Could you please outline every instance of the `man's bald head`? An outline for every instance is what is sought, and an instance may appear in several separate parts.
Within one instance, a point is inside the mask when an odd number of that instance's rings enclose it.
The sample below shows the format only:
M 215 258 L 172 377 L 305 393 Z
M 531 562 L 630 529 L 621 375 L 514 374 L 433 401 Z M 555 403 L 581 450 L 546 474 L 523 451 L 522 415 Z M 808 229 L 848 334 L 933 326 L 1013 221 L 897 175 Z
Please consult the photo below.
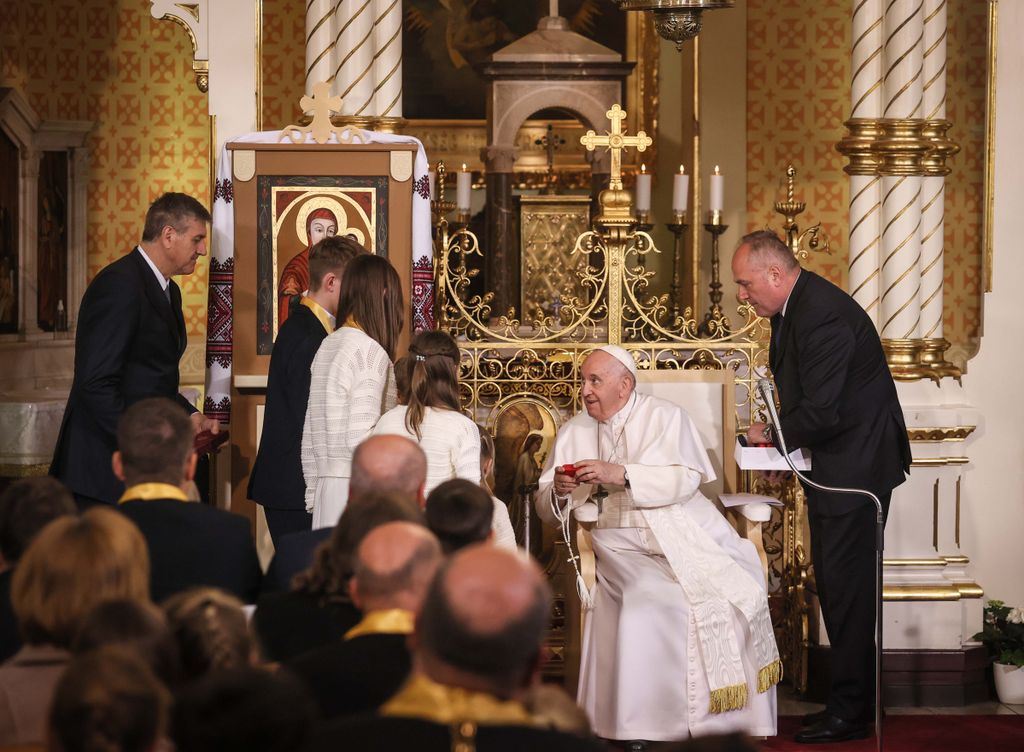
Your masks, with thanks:
M 440 569 L 427 594 L 416 627 L 420 664 L 427 673 L 453 671 L 462 676 L 470 689 L 483 688 L 501 697 L 510 697 L 527 686 L 535 671 L 545 630 L 550 618 L 550 591 L 539 568 L 531 561 L 508 551 L 483 543 L 457 551 Z
M 423 526 L 408 522 L 390 522 L 375 528 L 363 539 L 358 548 L 355 561 L 355 573 L 350 585 L 350 592 L 357 606 L 364 612 L 381 609 L 402 608 L 412 611 L 417 610 L 442 558 L 441 547 L 435 536 Z
M 403 436 L 382 434 L 365 439 L 356 449 L 353 455 L 349 493 L 349 499 L 357 498 L 371 492 L 400 494 L 422 506 L 427 465 L 425 455 L 417 443 Z
M 583 380 L 581 394 L 586 410 L 590 416 L 599 421 L 604 421 L 609 419 L 625 406 L 634 390 L 636 382 L 635 378 L 629 369 L 613 355 L 602 350 L 595 350 L 586 359 L 581 368 Z

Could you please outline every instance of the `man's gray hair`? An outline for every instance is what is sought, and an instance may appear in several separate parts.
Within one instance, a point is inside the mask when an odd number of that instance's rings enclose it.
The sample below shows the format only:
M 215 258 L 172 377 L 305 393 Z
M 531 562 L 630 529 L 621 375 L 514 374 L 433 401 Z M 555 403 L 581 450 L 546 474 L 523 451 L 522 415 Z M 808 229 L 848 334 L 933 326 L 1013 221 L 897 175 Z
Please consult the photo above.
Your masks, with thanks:
M 773 232 L 768 230 L 761 230 L 744 235 L 740 242 L 740 246 L 746 245 L 749 249 L 750 256 L 758 263 L 766 266 L 773 262 L 778 263 L 783 269 L 791 271 L 799 268 L 799 261 L 788 246 Z

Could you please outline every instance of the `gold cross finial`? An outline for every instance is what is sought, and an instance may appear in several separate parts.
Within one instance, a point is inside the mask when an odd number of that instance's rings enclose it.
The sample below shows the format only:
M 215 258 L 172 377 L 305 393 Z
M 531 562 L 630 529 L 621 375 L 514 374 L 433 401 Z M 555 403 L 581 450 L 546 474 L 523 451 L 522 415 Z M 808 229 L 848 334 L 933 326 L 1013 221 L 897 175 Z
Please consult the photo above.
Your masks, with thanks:
M 354 139 L 365 142 L 365 138 L 359 130 L 349 126 L 336 129 L 331 120 L 332 113 L 340 111 L 343 99 L 339 96 L 330 94 L 330 84 L 326 81 L 319 81 L 313 85 L 313 97 L 304 95 L 300 100 L 300 107 L 304 113 L 312 112 L 312 121 L 308 126 L 288 125 L 282 132 L 282 138 L 286 135 L 296 143 L 302 143 L 307 133 L 311 134 L 318 144 L 326 144 L 333 132 L 339 143 L 350 143 Z
M 622 190 L 621 173 L 621 151 L 627 147 L 634 147 L 641 152 L 654 142 L 642 129 L 634 136 L 626 136 L 622 130 L 622 122 L 626 117 L 627 113 L 617 103 L 605 114 L 611 122 L 611 129 L 605 136 L 598 136 L 594 130 L 589 130 L 580 140 L 581 144 L 585 146 L 588 151 L 592 151 L 598 146 L 605 146 L 609 148 L 611 155 L 610 189 L 615 190 Z

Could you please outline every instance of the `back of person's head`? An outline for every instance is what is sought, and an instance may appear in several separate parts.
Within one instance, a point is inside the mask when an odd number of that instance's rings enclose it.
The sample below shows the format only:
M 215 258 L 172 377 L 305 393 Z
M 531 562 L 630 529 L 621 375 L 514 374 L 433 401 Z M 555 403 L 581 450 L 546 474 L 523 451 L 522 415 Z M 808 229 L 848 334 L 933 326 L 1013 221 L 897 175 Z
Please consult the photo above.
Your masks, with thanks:
M 151 204 L 146 215 L 142 237 L 142 241 L 149 242 L 156 240 L 166 226 L 170 226 L 180 233 L 185 231 L 192 220 L 198 220 L 207 223 L 211 221 L 211 215 L 203 205 L 195 198 L 186 194 L 170 192 L 164 194 Z
M 156 675 L 169 687 L 175 685 L 179 679 L 180 671 L 177 645 L 163 611 L 150 602 L 127 599 L 117 599 L 100 603 L 84 618 L 72 644 L 72 650 L 77 656 L 108 646 L 116 646 L 129 650 L 139 656 Z
M 739 246 L 748 245 L 750 257 L 757 262 L 759 266 L 766 266 L 776 262 L 784 270 L 795 271 L 799 266 L 799 261 L 790 248 L 772 230 L 760 230 L 748 234 L 742 237 Z
M 664 747 L 664 752 L 758 752 L 759 746 L 749 737 L 745 734 L 740 732 L 733 732 L 724 734 L 712 734 L 695 737 L 673 743 Z
M 440 541 L 446 555 L 472 544 L 486 541 L 491 534 L 494 506 L 491 497 L 483 487 L 464 479 L 455 478 L 442 483 L 432 490 L 427 498 L 425 512 L 428 527 Z
M 192 421 L 181 406 L 167 398 L 158 397 L 141 400 L 129 406 L 122 415 L 118 423 L 118 451 L 115 458 L 115 467 L 119 459 L 127 486 L 149 482 L 156 482 L 179 486 L 186 480 L 188 469 L 194 458 Z
M 352 259 L 361 254 L 368 253 L 365 249 L 349 236 L 327 236 L 312 246 L 309 253 L 309 290 L 316 293 L 320 288 L 327 273 L 331 273 L 343 280 L 345 270 Z
M 136 526 L 127 517 L 112 509 L 94 507 L 80 516 L 67 515 L 54 520 L 41 530 L 29 546 L 16 568 L 12 581 L 11 600 L 23 639 L 27 644 L 49 644 L 69 648 L 82 620 L 100 602 L 121 598 L 149 600 L 150 565 L 146 542 Z
M 170 694 L 143 660 L 129 650 L 109 646 L 75 657 L 57 683 L 49 714 L 50 749 L 62 752 L 150 752 L 167 731 L 170 702 Z
M 421 494 L 426 480 L 427 460 L 422 448 L 414 441 L 405 436 L 381 434 L 367 438 L 357 446 L 353 454 L 349 487 L 349 502 L 371 493 L 396 494 L 416 503 L 423 501 Z
M 290 752 L 303 747 L 311 725 L 313 703 L 305 687 L 285 671 L 273 673 L 255 668 L 245 668 L 209 674 L 178 694 L 172 717 L 172 737 L 177 749 L 183 752 Z
M 372 610 L 400 608 L 410 611 L 417 611 L 428 586 L 442 558 L 441 546 L 433 534 L 421 525 L 407 522 L 390 522 L 375 528 L 367 534 L 357 548 L 353 577 L 350 584 L 353 601 L 365 613 Z
M 371 254 L 363 254 L 352 259 L 346 268 L 342 281 L 337 318 L 340 324 L 346 322 L 350 317 L 373 339 L 384 349 L 390 359 L 394 359 L 398 338 L 404 324 L 404 298 L 398 273 L 385 258 Z
M 415 356 L 407 354 L 397 360 L 394 365 L 395 381 L 398 405 L 408 405 L 410 394 L 413 367 L 415 363 Z
M 480 437 L 481 457 L 481 482 L 484 487 L 489 493 L 493 494 L 495 482 L 494 471 L 495 458 L 496 454 L 494 440 L 489 430 L 478 424 L 477 426 Z
M 460 356 L 458 347 L 450 335 L 441 331 L 424 331 L 416 334 L 409 347 L 409 355 L 413 357 L 406 417 L 406 428 L 420 439 L 422 438 L 420 427 L 424 416 L 427 407 L 460 411 L 458 392 L 458 365 Z
M 71 493 L 61 482 L 49 476 L 37 476 L 14 481 L 0 496 L 0 550 L 4 563 L 13 566 L 21 557 L 29 544 L 46 524 L 60 516 L 74 514 L 77 510 Z
M 354 572 L 355 555 L 359 545 L 370 531 L 389 522 L 409 522 L 425 526 L 424 514 L 415 503 L 401 495 L 372 493 L 350 499 L 328 541 L 317 549 L 312 567 L 296 576 L 293 582 L 293 589 L 318 597 L 322 603 L 350 601 L 348 583 Z
M 235 597 L 218 589 L 202 587 L 184 591 L 168 598 L 162 605 L 177 645 L 183 680 L 190 681 L 211 672 L 246 667 L 253 662 L 255 651 L 242 602 Z
M 518 697 L 536 678 L 544 632 L 549 622 L 551 595 L 540 569 L 532 561 L 491 545 L 475 545 L 454 553 L 440 568 L 432 583 L 416 621 L 416 666 L 429 677 L 447 676 L 469 689 L 488 692 L 503 698 Z

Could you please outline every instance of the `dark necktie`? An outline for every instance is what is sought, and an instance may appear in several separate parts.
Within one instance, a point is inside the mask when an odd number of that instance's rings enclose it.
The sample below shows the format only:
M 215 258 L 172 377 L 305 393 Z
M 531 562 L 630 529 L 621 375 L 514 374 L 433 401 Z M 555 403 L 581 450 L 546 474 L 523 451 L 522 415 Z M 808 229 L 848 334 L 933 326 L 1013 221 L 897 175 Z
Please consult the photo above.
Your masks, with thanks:
M 772 342 L 773 348 L 777 350 L 781 342 L 781 336 L 784 323 L 784 317 L 780 312 L 771 317 L 772 329 Z

